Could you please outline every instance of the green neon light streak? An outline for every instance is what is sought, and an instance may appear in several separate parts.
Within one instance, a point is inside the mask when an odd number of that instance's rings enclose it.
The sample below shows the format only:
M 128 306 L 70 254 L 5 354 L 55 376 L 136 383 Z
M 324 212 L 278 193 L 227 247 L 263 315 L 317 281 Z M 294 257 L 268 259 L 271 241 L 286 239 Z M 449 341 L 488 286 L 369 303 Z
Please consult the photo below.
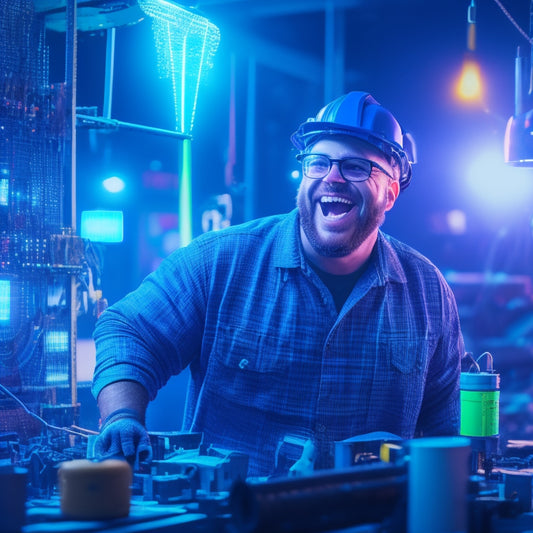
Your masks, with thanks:
M 185 246 L 191 242 L 192 238 L 192 196 L 191 192 L 192 184 L 191 175 L 192 177 L 191 166 L 191 139 L 184 139 L 182 142 L 182 159 L 180 181 L 179 207 L 180 219 L 179 223 L 180 245 Z

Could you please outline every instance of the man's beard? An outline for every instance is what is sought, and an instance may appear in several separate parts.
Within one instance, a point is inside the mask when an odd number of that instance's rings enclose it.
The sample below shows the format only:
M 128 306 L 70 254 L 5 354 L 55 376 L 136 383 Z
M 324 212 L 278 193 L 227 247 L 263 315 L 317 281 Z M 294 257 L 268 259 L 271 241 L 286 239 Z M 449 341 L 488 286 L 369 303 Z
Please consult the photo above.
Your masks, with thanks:
M 298 194 L 297 199 L 297 206 L 299 211 L 300 223 L 310 244 L 317 253 L 324 257 L 345 257 L 355 250 L 378 228 L 382 225 L 385 219 L 385 213 L 384 202 L 373 202 L 363 219 L 359 219 L 358 227 L 354 227 L 350 237 L 342 242 L 332 243 L 320 236 L 314 222 L 312 209 L 302 194 Z M 317 209 L 322 209 L 318 204 L 314 203 L 311 205 Z

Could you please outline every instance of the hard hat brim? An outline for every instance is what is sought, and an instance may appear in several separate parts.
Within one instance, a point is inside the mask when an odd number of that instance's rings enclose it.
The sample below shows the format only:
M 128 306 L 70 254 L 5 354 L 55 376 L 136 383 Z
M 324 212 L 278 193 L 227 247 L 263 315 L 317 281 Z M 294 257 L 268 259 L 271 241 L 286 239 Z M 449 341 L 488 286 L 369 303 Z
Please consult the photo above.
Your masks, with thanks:
M 302 151 L 321 137 L 331 135 L 344 135 L 357 138 L 367 142 L 374 146 L 388 156 L 396 159 L 401 169 L 400 184 L 402 190 L 406 188 L 409 184 L 411 179 L 411 163 L 414 163 L 414 155 L 408 154 L 400 144 L 383 138 L 368 131 L 367 129 L 350 126 L 337 123 L 310 120 L 300 125 L 296 132 L 291 135 L 291 141 L 298 150 Z

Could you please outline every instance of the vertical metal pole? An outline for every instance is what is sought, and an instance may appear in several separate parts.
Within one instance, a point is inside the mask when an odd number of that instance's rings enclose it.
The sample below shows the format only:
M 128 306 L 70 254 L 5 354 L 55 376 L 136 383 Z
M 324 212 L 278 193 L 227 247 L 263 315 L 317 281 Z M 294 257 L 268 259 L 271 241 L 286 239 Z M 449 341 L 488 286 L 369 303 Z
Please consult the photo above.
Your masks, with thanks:
M 68 0 L 66 7 L 66 46 L 65 69 L 66 95 L 66 119 L 67 123 L 66 131 L 65 154 L 65 178 L 70 179 L 70 183 L 66 181 L 65 186 L 66 204 L 70 206 L 70 212 L 65 213 L 65 220 L 70 226 L 73 233 L 76 231 L 76 97 L 77 41 L 77 30 L 76 26 L 77 10 L 76 0 Z
M 255 137 L 256 115 L 256 62 L 255 58 L 250 56 L 248 63 L 248 74 L 247 93 L 246 116 L 245 153 L 245 160 L 244 165 L 245 177 L 244 181 L 245 187 L 244 199 L 245 197 L 244 214 L 245 220 L 252 220 L 255 216 Z
M 105 86 L 103 110 L 103 117 L 110 119 L 112 114 L 113 85 L 114 75 L 115 38 L 116 29 L 114 27 L 107 29 L 106 44 L 106 53 L 105 76 Z
M 228 151 L 224 174 L 225 180 L 225 184 L 228 189 L 233 186 L 234 178 L 234 169 L 236 162 L 236 112 L 235 108 L 236 104 L 235 73 L 235 55 L 233 52 L 230 57 L 230 88 L 229 103 L 228 126 Z
M 337 80 L 336 87 L 336 94 L 333 96 L 337 96 L 345 92 L 345 51 L 346 47 L 345 45 L 346 41 L 345 28 L 345 10 L 341 8 L 336 10 L 335 19 L 335 36 L 336 48 L 335 59 L 336 75 L 335 79 Z
M 70 227 L 67 231 L 74 235 L 76 231 L 76 98 L 77 54 L 77 7 L 76 0 L 68 0 L 66 6 L 66 46 L 65 69 L 66 97 L 66 130 L 64 159 L 65 163 L 65 204 L 70 207 L 70 213 L 65 213 L 64 221 L 69 219 Z M 77 318 L 76 314 L 77 304 L 76 300 L 77 294 L 76 286 L 77 282 L 75 275 L 71 275 L 69 280 L 70 324 L 69 338 L 70 356 L 70 376 L 71 402 L 73 406 L 77 406 L 76 344 L 77 332 Z
M 514 115 L 518 116 L 523 113 L 523 108 L 524 100 L 523 93 L 524 83 L 523 79 L 524 67 L 524 59 L 521 55 L 520 48 L 519 46 L 517 49 L 517 54 L 515 60 L 515 96 L 514 100 L 515 104 L 514 109 Z
M 325 65 L 324 72 L 325 76 L 324 81 L 324 99 L 325 103 L 329 102 L 343 93 L 345 85 L 344 80 L 345 33 L 344 14 L 344 10 L 336 8 L 333 1 L 327 1 L 325 9 L 325 36 L 324 49 L 325 55 L 324 59 Z

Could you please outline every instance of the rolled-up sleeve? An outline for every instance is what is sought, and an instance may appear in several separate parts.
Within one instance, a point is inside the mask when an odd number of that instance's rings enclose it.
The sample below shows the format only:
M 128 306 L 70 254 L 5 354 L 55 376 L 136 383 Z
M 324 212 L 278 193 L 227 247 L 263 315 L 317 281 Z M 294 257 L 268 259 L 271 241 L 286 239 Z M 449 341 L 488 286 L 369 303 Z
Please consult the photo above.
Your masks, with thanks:
M 164 260 L 158 269 L 147 277 L 137 289 L 106 310 L 97 321 L 93 335 L 96 348 L 96 364 L 93 380 L 92 391 L 96 398 L 101 389 L 112 382 L 126 379 L 138 382 L 145 387 L 151 400 L 171 376 L 180 372 L 200 352 L 205 308 L 205 280 L 206 258 L 202 256 L 201 244 L 193 243 L 186 248 L 179 249 Z

